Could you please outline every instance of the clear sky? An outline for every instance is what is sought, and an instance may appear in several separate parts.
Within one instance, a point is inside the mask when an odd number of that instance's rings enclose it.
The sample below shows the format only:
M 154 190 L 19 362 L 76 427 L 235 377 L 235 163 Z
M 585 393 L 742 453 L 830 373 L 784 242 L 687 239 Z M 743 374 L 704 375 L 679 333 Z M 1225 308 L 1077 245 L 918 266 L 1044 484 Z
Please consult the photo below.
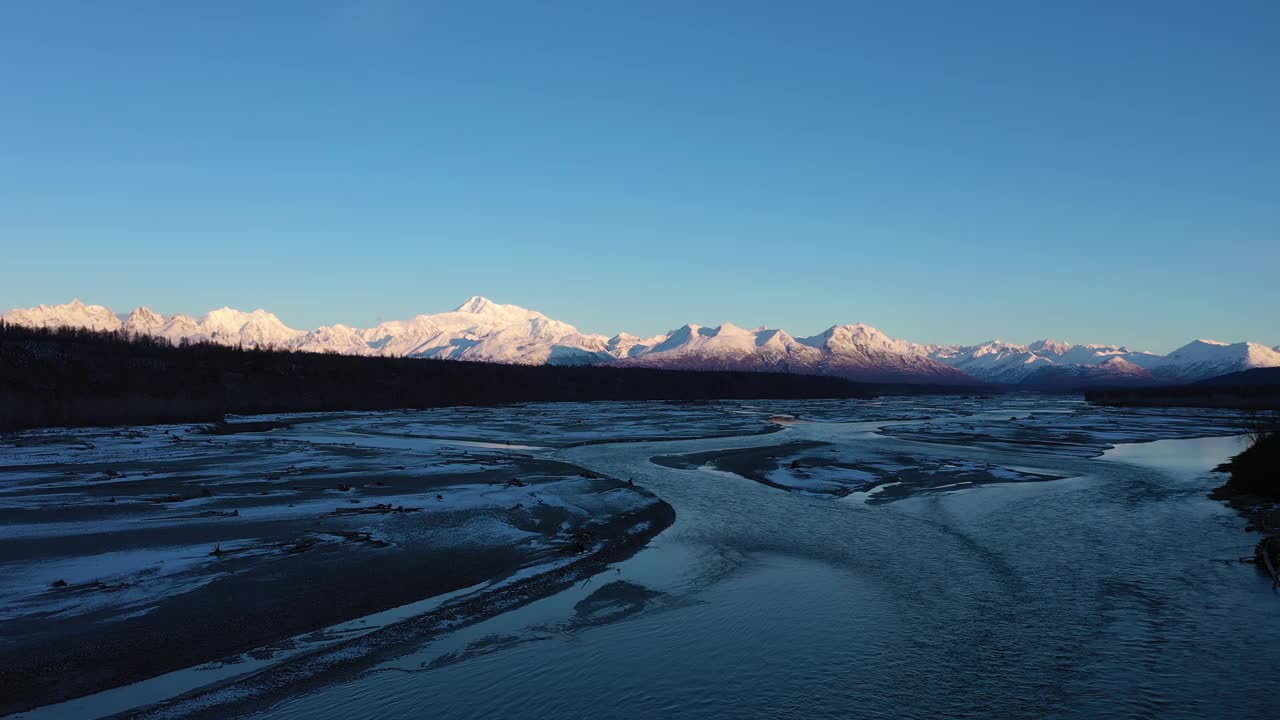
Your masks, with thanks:
M 0 0 L 0 308 L 82 299 L 124 310 L 144 303 L 161 312 L 264 307 L 297 328 L 337 322 L 359 325 L 453 308 L 475 293 L 530 307 L 594 332 L 652 334 L 689 322 L 773 326 L 808 335 L 837 322 L 863 322 L 920 342 L 1030 341 L 1045 336 L 1167 350 L 1197 336 L 1280 343 L 1280 1 L 788 2 L 703 1 L 443 2 L 381 0 L 172 2 Z

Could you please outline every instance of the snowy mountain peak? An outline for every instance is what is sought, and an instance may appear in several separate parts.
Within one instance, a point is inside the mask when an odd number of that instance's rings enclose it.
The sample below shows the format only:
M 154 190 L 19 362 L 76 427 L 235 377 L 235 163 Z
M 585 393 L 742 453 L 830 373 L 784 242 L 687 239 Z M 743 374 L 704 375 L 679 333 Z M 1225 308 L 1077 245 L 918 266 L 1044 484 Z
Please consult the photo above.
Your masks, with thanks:
M 470 298 L 456 309 L 456 312 L 479 314 L 483 313 L 496 307 L 498 305 L 486 297 L 476 295 Z
M 892 338 L 877 328 L 863 323 L 834 325 L 816 336 L 798 339 L 799 343 L 818 348 L 826 348 L 835 352 L 842 352 L 852 350 L 896 353 L 909 356 L 923 356 L 927 355 L 925 347 L 906 341 Z
M 1185 345 L 1164 357 L 1162 361 L 1153 367 L 1153 372 L 1162 377 L 1181 379 L 1199 379 L 1260 367 L 1280 367 L 1280 352 L 1259 343 L 1250 342 L 1226 343 L 1216 341 L 1196 340 Z
M 1039 353 L 1045 352 L 1058 355 L 1065 354 L 1075 347 L 1072 343 L 1059 341 L 1052 339 L 1043 339 L 1027 345 L 1027 349 L 1032 352 Z
M 166 323 L 164 317 L 145 307 L 139 307 L 130 313 L 124 322 L 123 329 L 132 334 L 140 334 L 149 335 L 153 334 Z
M 141 321 L 151 321 L 158 320 L 163 321 L 163 317 L 159 314 L 144 306 L 140 306 L 134 310 L 129 315 L 130 318 L 136 318 Z
M 11 310 L 2 316 L 6 322 L 37 327 L 65 327 L 84 328 L 102 331 L 114 331 L 122 329 L 123 323 L 119 317 L 108 308 L 100 305 L 87 305 L 77 298 L 68 303 L 60 305 L 41 305 L 30 308 Z
M 1180 355 L 1207 354 L 1211 355 L 1215 353 L 1222 352 L 1217 348 L 1229 347 L 1228 343 L 1217 341 L 1202 339 L 1196 339 L 1174 350 L 1169 356 Z
M 540 320 L 547 321 L 551 320 L 541 313 L 515 305 L 497 303 L 484 296 L 473 296 L 457 308 L 451 315 L 462 316 L 457 322 L 470 322 L 466 318 L 477 319 L 484 322 L 491 323 L 529 322 Z M 451 313 L 443 313 L 435 315 L 423 315 L 418 318 L 431 318 L 442 320 Z
M 227 307 L 223 307 L 208 313 L 200 324 L 200 330 L 211 339 L 230 344 L 243 344 L 249 346 L 283 346 L 306 334 L 288 327 L 277 316 L 262 309 L 246 312 Z
M 1142 367 L 1120 356 L 1113 356 L 1103 362 L 1099 363 L 1099 367 L 1120 371 L 1136 373 L 1143 372 Z

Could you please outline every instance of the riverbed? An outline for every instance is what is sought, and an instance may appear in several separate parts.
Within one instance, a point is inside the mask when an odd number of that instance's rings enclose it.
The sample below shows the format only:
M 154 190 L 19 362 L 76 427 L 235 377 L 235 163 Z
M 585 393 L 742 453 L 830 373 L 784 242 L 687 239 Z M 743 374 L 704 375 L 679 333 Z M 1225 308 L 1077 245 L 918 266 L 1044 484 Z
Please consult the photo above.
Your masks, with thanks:
M 351 718 L 483 717 L 994 718 L 1271 717 L 1280 661 L 1280 599 L 1254 567 L 1239 562 L 1256 540 L 1232 510 L 1205 497 L 1223 479 L 1212 468 L 1244 447 L 1245 418 L 1221 411 L 1107 410 L 1060 398 L 1012 396 L 999 398 L 895 398 L 878 401 L 725 403 L 708 406 L 639 403 L 478 409 L 466 413 L 365 414 L 322 419 L 267 434 L 275 440 L 322 446 L 339 438 L 355 448 L 479 442 L 528 462 L 576 468 L 647 491 L 674 507 L 676 521 L 639 551 L 564 589 L 448 632 L 401 636 L 387 653 L 344 666 L 340 644 L 303 650 L 335 657 L 321 674 L 290 673 L 297 656 L 267 653 L 254 666 L 212 666 L 20 715 L 31 719 L 119 714 L 155 717 L 235 715 L 271 719 Z M 383 620 L 394 625 L 414 610 Z M 285 686 L 260 681 L 288 676 Z

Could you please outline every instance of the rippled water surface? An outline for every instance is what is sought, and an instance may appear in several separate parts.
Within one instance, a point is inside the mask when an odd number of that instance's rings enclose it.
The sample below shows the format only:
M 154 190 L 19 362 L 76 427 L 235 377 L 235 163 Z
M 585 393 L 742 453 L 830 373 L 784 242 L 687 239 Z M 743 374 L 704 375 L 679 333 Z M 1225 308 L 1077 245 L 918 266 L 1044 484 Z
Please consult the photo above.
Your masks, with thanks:
M 1236 513 L 1204 497 L 1221 479 L 1208 471 L 1244 446 L 1241 437 L 1179 438 L 1119 446 L 1101 455 L 945 439 L 941 425 L 925 438 L 871 432 L 885 423 L 847 423 L 832 411 L 778 433 L 727 438 L 585 445 L 547 451 L 550 455 L 642 484 L 675 506 L 678 521 L 647 549 L 585 584 L 428 643 L 369 672 L 282 702 L 256 718 L 708 717 L 763 718 L 885 717 L 1110 718 L 1275 717 L 1280 665 L 1280 599 L 1253 567 L 1236 562 L 1255 542 Z M 792 442 L 806 440 L 1019 467 L 1068 479 L 984 486 L 918 495 L 877 505 L 860 493 L 837 499 L 787 492 L 712 468 L 676 469 L 651 464 L 652 456 Z M 964 422 L 982 424 L 1037 410 L 1048 424 L 1089 411 L 1068 403 L 1034 403 L 986 409 Z M 1143 420 L 1157 437 L 1168 422 L 1155 412 Z

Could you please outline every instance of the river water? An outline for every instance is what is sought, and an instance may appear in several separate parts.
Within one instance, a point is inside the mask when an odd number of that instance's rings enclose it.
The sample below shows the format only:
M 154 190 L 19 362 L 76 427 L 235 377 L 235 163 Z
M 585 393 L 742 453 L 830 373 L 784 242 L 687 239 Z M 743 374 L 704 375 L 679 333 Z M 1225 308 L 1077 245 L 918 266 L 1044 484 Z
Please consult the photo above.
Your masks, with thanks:
M 1280 682 L 1280 598 L 1252 566 L 1236 562 L 1255 542 L 1236 513 L 1204 496 L 1223 479 L 1208 471 L 1245 446 L 1239 435 L 1119 445 L 1099 457 L 965 443 L 927 442 L 872 432 L 886 423 L 810 422 L 768 435 L 661 442 L 604 443 L 547 451 L 548 455 L 644 485 L 673 505 L 678 520 L 640 553 L 580 586 L 438 639 L 371 671 L 283 702 L 254 716 L 274 719 L 378 718 L 828 718 L 832 717 L 1151 718 L 1274 718 Z M 838 499 L 788 492 L 711 468 L 677 470 L 648 462 L 656 456 L 796 441 L 995 463 L 1069 477 L 1060 480 L 989 485 L 871 504 L 859 493 Z M 1153 431 L 1165 421 L 1151 414 Z M 1011 415 L 998 407 L 988 417 Z

